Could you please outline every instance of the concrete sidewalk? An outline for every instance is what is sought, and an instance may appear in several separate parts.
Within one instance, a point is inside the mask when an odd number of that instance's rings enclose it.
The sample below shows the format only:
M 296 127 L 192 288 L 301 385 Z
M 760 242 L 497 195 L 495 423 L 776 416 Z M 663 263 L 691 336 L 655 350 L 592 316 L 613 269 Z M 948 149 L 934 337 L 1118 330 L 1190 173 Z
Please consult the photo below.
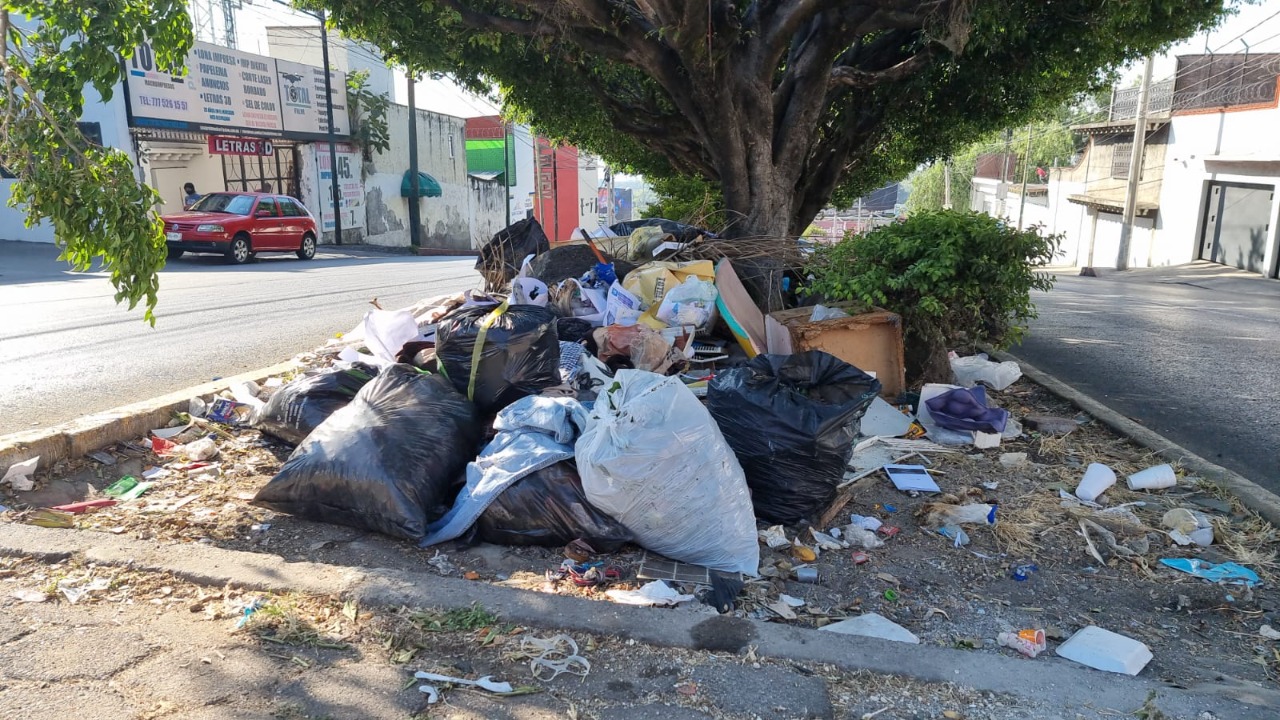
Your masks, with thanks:
M 1121 271 L 1103 268 L 1096 269 L 1097 277 L 1092 279 L 1108 282 L 1161 285 L 1185 285 L 1235 294 L 1280 298 L 1280 280 L 1265 278 L 1258 274 L 1206 261 L 1195 261 L 1189 264 L 1165 267 L 1137 268 Z M 1079 276 L 1080 267 L 1051 267 L 1044 270 L 1060 277 Z

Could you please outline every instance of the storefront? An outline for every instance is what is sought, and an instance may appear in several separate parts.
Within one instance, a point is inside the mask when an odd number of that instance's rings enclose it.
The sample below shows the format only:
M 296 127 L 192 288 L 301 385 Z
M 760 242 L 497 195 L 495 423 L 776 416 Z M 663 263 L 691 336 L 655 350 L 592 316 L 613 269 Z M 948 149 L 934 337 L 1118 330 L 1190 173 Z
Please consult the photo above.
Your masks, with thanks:
M 189 56 L 185 76 L 162 73 L 154 67 L 152 50 L 144 44 L 125 64 L 128 122 L 145 181 L 156 189 L 162 198 L 161 214 L 182 210 L 185 183 L 194 185 L 198 193 L 226 190 L 282 192 L 298 198 L 320 219 L 325 215 L 332 230 L 333 218 L 327 163 L 327 142 L 329 125 L 329 103 L 325 102 L 324 69 L 196 42 Z M 330 79 L 335 136 L 344 139 L 350 136 L 344 73 L 333 72 Z M 323 171 L 316 167 L 320 148 L 325 156 Z

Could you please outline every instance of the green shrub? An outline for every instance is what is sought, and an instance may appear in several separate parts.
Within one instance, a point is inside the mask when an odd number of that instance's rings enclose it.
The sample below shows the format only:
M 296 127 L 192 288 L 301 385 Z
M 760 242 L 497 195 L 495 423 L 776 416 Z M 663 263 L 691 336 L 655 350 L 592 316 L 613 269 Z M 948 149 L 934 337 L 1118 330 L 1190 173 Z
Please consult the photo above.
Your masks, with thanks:
M 982 342 L 1002 348 L 1020 339 L 1028 321 L 1037 316 L 1030 291 L 1051 289 L 1054 277 L 1035 271 L 1053 258 L 1060 236 L 1043 236 L 1038 228 L 1020 230 L 986 214 L 943 210 L 916 213 L 902 221 L 859 235 L 851 235 L 836 244 L 819 247 L 811 261 L 809 291 L 832 300 L 850 300 L 887 309 L 903 316 L 909 381 L 949 381 L 950 372 L 946 357 L 947 348 L 971 349 Z

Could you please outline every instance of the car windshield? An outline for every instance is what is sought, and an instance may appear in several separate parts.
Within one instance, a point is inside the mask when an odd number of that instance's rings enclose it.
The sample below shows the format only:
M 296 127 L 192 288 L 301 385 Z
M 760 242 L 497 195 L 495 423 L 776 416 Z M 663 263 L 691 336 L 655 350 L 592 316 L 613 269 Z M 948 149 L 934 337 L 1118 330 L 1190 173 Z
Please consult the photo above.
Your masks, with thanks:
M 253 196 L 222 193 L 211 193 L 203 197 L 189 208 L 193 212 L 210 212 L 240 215 L 248 215 L 253 205 Z

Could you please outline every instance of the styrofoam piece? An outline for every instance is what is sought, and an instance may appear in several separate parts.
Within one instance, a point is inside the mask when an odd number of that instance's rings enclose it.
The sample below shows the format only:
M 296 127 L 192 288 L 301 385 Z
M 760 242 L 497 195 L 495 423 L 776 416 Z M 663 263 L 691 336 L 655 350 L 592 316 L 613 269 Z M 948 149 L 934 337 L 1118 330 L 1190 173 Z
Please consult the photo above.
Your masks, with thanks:
M 876 397 L 866 411 L 861 419 L 860 432 L 863 436 L 903 437 L 910 429 L 913 420 L 879 397 Z
M 1075 492 L 1076 497 L 1086 502 L 1096 502 L 1099 496 L 1116 483 L 1116 475 L 1110 467 L 1100 463 L 1091 463 L 1086 469 L 1085 473 Z
M 863 636 L 905 643 L 919 644 L 921 640 L 917 636 L 905 628 L 876 613 L 866 613 L 857 617 L 848 619 L 824 626 L 821 630 L 842 634 Z
M 1056 650 L 1057 655 L 1098 670 L 1125 674 L 1135 676 L 1153 659 L 1153 654 L 1146 645 L 1138 641 L 1096 626 L 1087 626 L 1077 632 L 1059 646 Z

